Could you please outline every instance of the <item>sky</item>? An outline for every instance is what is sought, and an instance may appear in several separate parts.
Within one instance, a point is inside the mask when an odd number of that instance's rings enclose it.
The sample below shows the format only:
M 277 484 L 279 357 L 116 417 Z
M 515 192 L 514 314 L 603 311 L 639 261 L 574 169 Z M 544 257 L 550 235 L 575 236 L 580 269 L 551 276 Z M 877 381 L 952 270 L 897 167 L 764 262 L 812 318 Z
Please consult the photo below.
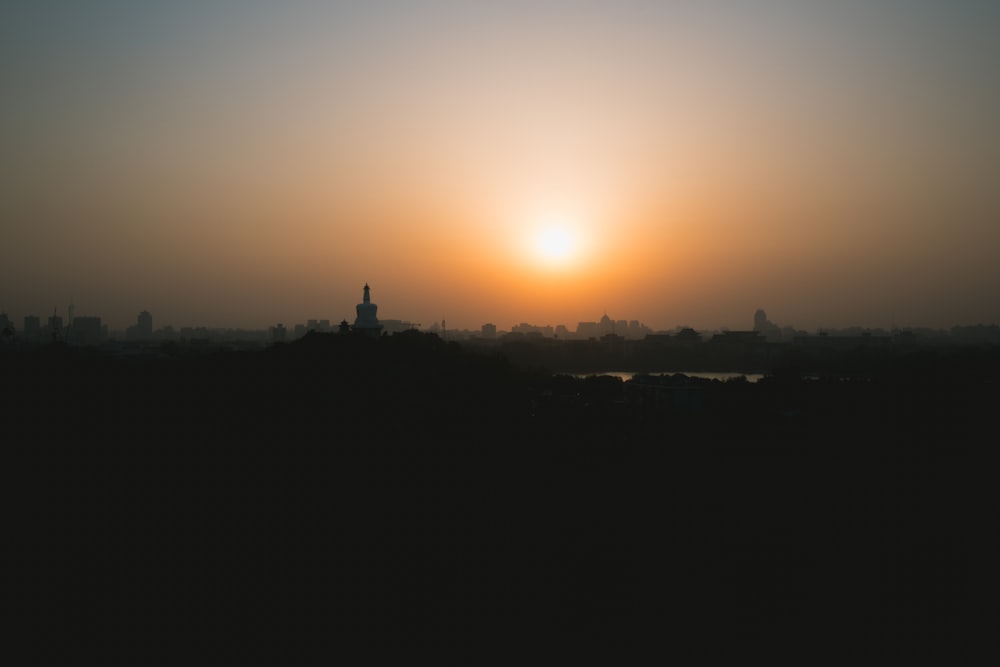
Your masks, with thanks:
M 652 328 L 749 329 L 759 307 L 776 323 L 805 330 L 859 326 L 876 328 L 1000 324 L 1000 2 L 888 0 L 811 2 L 774 0 L 450 2 L 443 1 L 51 1 L 6 3 L 0 25 L 0 310 L 15 318 L 66 311 L 99 316 L 113 328 L 125 328 L 147 309 L 155 325 L 258 328 L 323 319 L 352 321 L 367 282 L 380 317 L 477 331 L 484 323 L 553 325 L 610 318 L 637 320 Z

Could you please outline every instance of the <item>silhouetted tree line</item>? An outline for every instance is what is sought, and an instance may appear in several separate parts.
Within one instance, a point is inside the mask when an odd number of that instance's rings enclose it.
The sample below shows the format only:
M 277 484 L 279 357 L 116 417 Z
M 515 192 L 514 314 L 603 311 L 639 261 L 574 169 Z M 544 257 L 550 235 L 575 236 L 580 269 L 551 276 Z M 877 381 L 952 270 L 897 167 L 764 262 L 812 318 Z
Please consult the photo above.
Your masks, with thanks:
M 996 348 L 934 349 L 884 357 L 846 356 L 815 378 L 790 357 L 759 382 L 703 380 L 679 374 L 621 380 L 610 376 L 576 377 L 420 332 L 387 336 L 317 334 L 257 351 L 166 349 L 158 356 L 118 358 L 95 349 L 49 345 L 3 356 L 3 425 L 15 556 L 29 592 L 13 601 L 34 630 L 39 657 L 84 651 L 184 660 L 193 651 L 205 662 L 251 660 L 271 650 L 286 664 L 329 663 L 351 646 L 377 662 L 400 656 L 442 663 L 595 661 L 613 665 L 645 655 L 694 663 L 802 664 L 820 661 L 922 664 L 962 663 L 994 616 L 993 605 L 977 596 L 981 566 L 995 553 L 995 411 L 1000 357 Z
M 880 365 L 907 364 L 915 358 L 913 354 L 941 350 L 951 354 L 962 352 L 978 357 L 1000 346 L 999 341 L 972 327 L 955 327 L 950 335 L 918 337 L 909 332 L 902 332 L 895 336 L 849 335 L 804 335 L 792 341 L 774 342 L 756 332 L 725 332 L 704 340 L 691 329 L 692 336 L 674 335 L 652 335 L 640 340 L 631 340 L 612 335 L 590 340 L 566 340 L 538 337 L 506 337 L 499 343 L 504 355 L 517 365 L 543 367 L 558 373 L 645 372 L 722 372 L 771 373 L 779 369 L 793 367 L 805 374 L 848 374 L 859 368 L 866 373 L 875 370 Z M 470 346 L 493 347 L 494 343 L 469 341 Z

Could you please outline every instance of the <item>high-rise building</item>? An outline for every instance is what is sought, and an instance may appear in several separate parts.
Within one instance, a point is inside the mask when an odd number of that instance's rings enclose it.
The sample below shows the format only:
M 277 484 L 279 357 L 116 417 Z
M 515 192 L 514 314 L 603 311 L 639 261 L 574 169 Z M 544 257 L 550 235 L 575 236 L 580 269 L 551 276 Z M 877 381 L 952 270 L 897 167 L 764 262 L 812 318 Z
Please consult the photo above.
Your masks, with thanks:
M 144 310 L 137 316 L 137 334 L 142 338 L 151 338 L 153 334 L 153 323 L 152 316 L 148 311 Z
M 13 322 L 6 313 L 0 313 L 0 340 L 5 341 L 12 341 L 14 338 L 14 326 Z
M 46 332 L 53 340 L 57 340 L 61 339 L 64 333 L 63 330 L 63 318 L 54 313 L 53 315 L 48 318 L 47 328 Z
M 325 333 L 331 332 L 331 325 L 329 319 L 309 319 L 307 325 L 307 330 L 316 332 Z
M 126 337 L 135 340 L 150 340 L 153 336 L 153 329 L 152 316 L 148 311 L 144 310 L 137 316 L 137 323 L 126 330 Z

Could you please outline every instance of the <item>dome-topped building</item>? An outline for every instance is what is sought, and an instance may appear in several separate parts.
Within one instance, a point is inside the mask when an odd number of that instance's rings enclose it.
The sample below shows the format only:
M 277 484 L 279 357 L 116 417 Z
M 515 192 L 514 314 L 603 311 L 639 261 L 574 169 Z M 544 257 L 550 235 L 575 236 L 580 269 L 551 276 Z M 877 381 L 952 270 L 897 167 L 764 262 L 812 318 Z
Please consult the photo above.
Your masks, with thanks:
M 371 302 L 369 284 L 364 285 L 363 299 L 362 303 L 357 304 L 356 309 L 357 315 L 353 326 L 354 330 L 364 332 L 376 337 L 380 335 L 383 327 L 379 322 L 377 318 L 377 305 Z

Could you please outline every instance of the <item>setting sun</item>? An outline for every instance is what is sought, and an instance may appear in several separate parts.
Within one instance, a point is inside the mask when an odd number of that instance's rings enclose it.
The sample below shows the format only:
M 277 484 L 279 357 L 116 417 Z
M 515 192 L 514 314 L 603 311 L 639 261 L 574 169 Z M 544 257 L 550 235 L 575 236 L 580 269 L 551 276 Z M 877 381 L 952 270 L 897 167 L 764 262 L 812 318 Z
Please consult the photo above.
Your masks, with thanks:
M 548 227 L 541 230 L 537 239 L 537 250 L 541 258 L 552 263 L 561 263 L 567 260 L 572 255 L 574 248 L 574 240 L 570 231 L 563 227 Z
M 70 302 L 122 333 L 147 309 L 160 325 L 264 329 L 314 321 L 353 321 L 360 286 L 370 281 L 387 320 L 448 323 L 448 330 L 479 331 L 484 323 L 572 324 L 600 317 L 602 311 L 664 331 L 677 327 L 745 329 L 760 306 L 795 330 L 840 326 L 941 326 L 999 320 L 1000 189 L 994 186 L 1000 151 L 1000 80 L 988 63 L 1000 62 L 1000 2 L 858 3 L 712 2 L 477 2 L 251 3 L 156 2 L 156 12 L 118 3 L 55 1 L 5 4 L 0 82 L 5 94 L 0 110 L 0 247 L 6 248 L 0 322 L 41 321 Z
M 579 264 L 584 255 L 584 226 L 582 220 L 577 216 L 560 213 L 538 216 L 533 223 L 527 226 L 525 240 L 528 251 L 534 263 L 548 269 L 560 269 Z

